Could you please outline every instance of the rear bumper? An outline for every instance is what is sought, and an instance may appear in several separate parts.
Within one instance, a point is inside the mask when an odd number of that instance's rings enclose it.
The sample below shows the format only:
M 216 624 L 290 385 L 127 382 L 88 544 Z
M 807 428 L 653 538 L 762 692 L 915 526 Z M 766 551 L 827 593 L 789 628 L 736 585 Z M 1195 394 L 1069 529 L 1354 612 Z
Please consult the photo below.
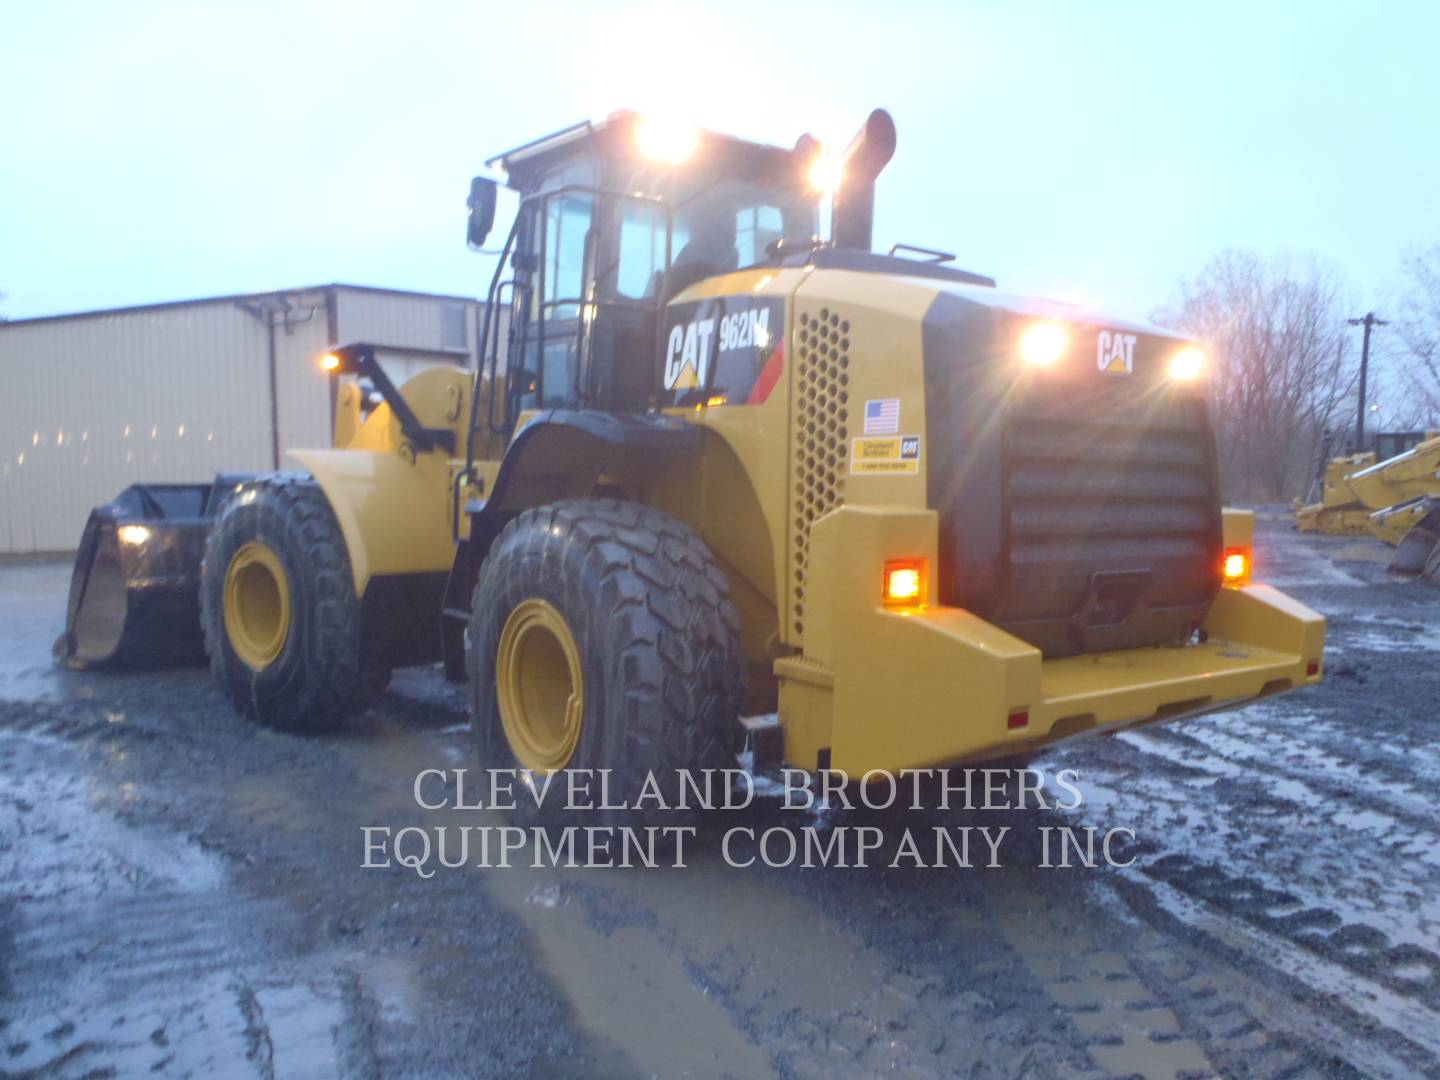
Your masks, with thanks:
M 1263 584 L 1221 591 L 1205 621 L 1206 643 L 1184 647 L 1148 647 L 1044 660 L 1039 651 L 962 609 L 938 607 L 896 612 L 879 606 L 879 570 L 886 558 L 935 557 L 928 512 L 877 512 L 859 508 L 836 511 L 813 530 L 808 626 L 804 656 L 776 661 L 786 759 L 808 769 L 828 759 L 831 767 L 854 773 L 947 765 L 1023 753 L 1086 732 L 1111 730 L 1222 709 L 1320 681 L 1325 625 L 1322 616 Z M 1022 711 L 1028 718 L 1023 726 L 1010 726 Z

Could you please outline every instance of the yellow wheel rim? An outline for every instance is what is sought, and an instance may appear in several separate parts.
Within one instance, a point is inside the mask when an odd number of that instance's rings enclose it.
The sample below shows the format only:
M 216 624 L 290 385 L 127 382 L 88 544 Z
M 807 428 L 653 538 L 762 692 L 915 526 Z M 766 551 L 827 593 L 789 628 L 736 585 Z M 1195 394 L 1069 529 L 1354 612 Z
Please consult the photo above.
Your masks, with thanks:
M 521 767 L 548 774 L 567 767 L 581 735 L 583 711 L 583 681 L 578 646 L 560 611 L 544 600 L 531 598 L 514 607 L 502 630 L 497 650 L 497 695 L 502 726 L 510 747 Z
M 226 573 L 223 603 L 224 624 L 232 649 L 247 666 L 258 671 L 273 663 L 284 647 L 290 628 L 291 609 L 288 579 L 278 557 L 269 546 L 259 541 L 249 541 L 242 545 L 232 558 Z

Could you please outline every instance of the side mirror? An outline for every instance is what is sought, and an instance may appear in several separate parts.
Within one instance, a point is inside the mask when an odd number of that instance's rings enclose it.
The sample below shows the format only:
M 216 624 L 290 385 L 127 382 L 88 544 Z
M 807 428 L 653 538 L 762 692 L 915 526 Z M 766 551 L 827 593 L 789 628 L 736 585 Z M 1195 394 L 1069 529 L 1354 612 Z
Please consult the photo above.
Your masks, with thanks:
M 476 177 L 472 179 L 467 205 L 469 209 L 467 232 L 467 243 L 473 248 L 481 248 L 493 227 L 496 212 L 498 185 L 492 178 Z

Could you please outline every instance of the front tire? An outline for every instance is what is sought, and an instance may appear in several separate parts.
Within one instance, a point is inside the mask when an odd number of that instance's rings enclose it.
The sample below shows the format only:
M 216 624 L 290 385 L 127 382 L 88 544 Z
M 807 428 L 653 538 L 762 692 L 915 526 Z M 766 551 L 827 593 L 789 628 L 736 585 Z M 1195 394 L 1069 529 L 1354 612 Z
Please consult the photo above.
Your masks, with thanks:
M 343 536 L 326 497 L 312 478 L 303 474 L 277 474 L 257 481 L 227 502 L 208 538 L 202 574 L 202 625 L 211 668 L 218 685 L 241 714 L 267 726 L 294 731 L 327 730 L 365 708 L 388 684 L 390 670 L 364 657 L 360 605 Z
M 574 769 L 607 770 L 610 802 L 634 802 L 650 774 L 672 809 L 680 789 L 679 771 L 732 768 L 741 735 L 739 716 L 745 697 L 745 660 L 739 637 L 739 621 L 726 580 L 708 547 L 692 530 L 657 509 L 615 499 L 565 501 L 524 512 L 503 529 L 481 569 L 473 595 L 467 654 L 472 692 L 472 715 L 484 766 L 548 775 Z M 581 818 L 566 811 L 564 775 L 556 776 L 539 808 L 524 790 L 516 790 L 517 814 L 523 819 L 544 824 L 605 822 L 638 826 L 681 823 L 689 815 L 662 810 L 650 799 L 643 809 Z

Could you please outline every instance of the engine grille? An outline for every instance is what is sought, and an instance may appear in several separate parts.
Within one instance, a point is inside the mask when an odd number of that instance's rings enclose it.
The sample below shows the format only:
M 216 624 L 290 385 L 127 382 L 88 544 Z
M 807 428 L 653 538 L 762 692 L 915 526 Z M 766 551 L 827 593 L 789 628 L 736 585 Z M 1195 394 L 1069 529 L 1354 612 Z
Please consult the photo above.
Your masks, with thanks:
M 803 636 L 805 621 L 805 587 L 810 527 L 815 520 L 844 502 L 849 413 L 849 322 L 839 313 L 825 306 L 815 311 L 798 311 L 796 361 L 792 395 L 792 425 L 796 436 L 791 511 L 791 616 L 788 628 L 797 642 Z

